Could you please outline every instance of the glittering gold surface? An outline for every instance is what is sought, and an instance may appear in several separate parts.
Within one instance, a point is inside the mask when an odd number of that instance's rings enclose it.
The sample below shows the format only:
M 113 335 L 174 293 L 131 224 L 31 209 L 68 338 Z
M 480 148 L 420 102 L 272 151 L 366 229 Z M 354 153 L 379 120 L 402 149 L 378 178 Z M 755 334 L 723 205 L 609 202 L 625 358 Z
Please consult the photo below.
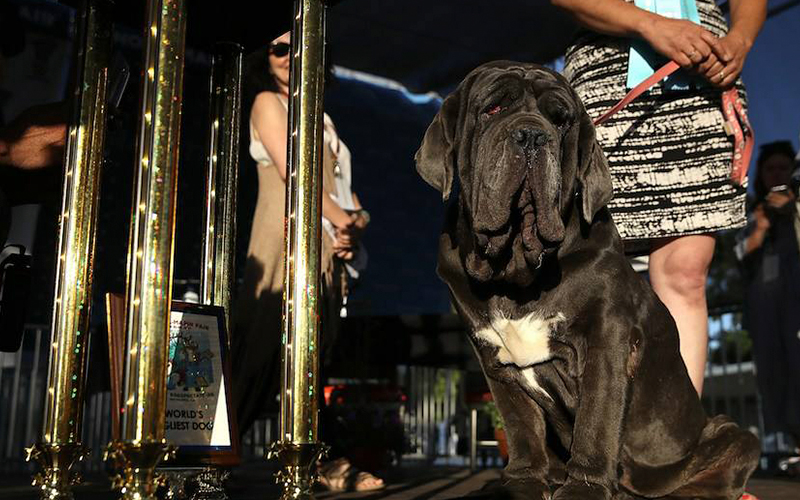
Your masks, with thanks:
M 182 0 L 149 0 L 146 14 L 144 68 L 137 147 L 138 159 L 135 170 L 126 298 L 126 346 L 123 388 L 122 441 L 132 445 L 163 442 L 164 436 L 166 384 L 171 296 L 172 265 L 180 126 L 185 32 L 185 7 Z
M 325 6 L 322 0 L 296 0 L 292 47 L 289 118 L 289 143 L 286 214 L 285 281 L 284 287 L 281 389 L 281 408 L 279 449 L 291 449 L 295 447 L 317 446 L 318 411 L 318 379 L 320 311 L 321 208 L 321 168 L 323 109 L 325 22 Z M 313 464 L 292 464 L 287 461 L 294 453 L 278 454 L 286 468 L 278 476 L 284 488 L 283 498 L 310 498 Z
M 236 228 L 236 214 L 238 175 L 239 126 L 241 101 L 242 46 L 232 43 L 217 43 L 213 54 L 210 87 L 209 135 L 207 140 L 208 152 L 206 168 L 206 187 L 204 223 L 205 230 L 202 259 L 201 296 L 202 303 L 220 306 L 225 309 L 228 335 L 230 335 L 230 308 L 234 275 Z
M 165 477 L 155 472 L 155 467 L 162 462 L 174 458 L 176 448 L 163 442 L 133 443 L 112 443 L 107 451 L 107 459 L 119 473 L 112 478 L 112 486 L 120 491 L 123 500 L 156 500 L 156 489 L 167 486 Z
M 73 500 L 72 486 L 80 482 L 80 475 L 71 471 L 72 466 L 76 462 L 83 460 L 88 453 L 80 444 L 72 444 L 56 445 L 40 443 L 26 449 L 27 460 L 37 462 L 44 472 L 33 475 L 32 485 L 39 490 L 40 498 L 47 500 Z
M 296 14 L 292 42 L 289 135 L 289 174 L 287 178 L 287 227 L 283 330 L 283 360 L 280 439 L 296 443 L 311 443 L 317 440 L 317 397 L 315 393 L 318 383 L 319 291 L 321 247 L 321 165 L 323 112 L 322 99 L 324 80 L 324 6 L 322 0 L 298 0 L 296 4 Z
M 153 468 L 173 450 L 164 442 L 164 434 L 173 248 L 181 110 L 182 82 L 185 39 L 185 6 L 182 0 L 150 0 L 147 5 L 145 33 L 145 52 L 139 128 L 137 139 L 138 159 L 135 170 L 126 298 L 126 347 L 123 385 L 122 442 L 112 444 L 114 462 L 123 469 L 117 484 L 126 500 L 154 499 L 157 479 Z
M 29 458 L 35 458 L 45 471 L 36 477 L 37 486 L 41 486 L 42 498 L 71 498 L 69 472 L 73 459 L 83 455 L 81 444 L 83 398 L 92 293 L 92 273 L 106 116 L 106 93 L 111 44 L 111 3 L 105 0 L 94 0 L 87 3 L 82 11 L 81 27 L 77 39 L 77 77 L 74 88 L 72 113 L 66 139 L 63 188 L 59 230 L 50 357 L 41 442 L 29 450 Z
M 276 482 L 283 487 L 281 500 L 313 499 L 313 486 L 317 479 L 316 463 L 327 451 L 327 447 L 319 443 L 308 443 L 298 444 L 284 441 L 273 443 L 268 453 L 268 458 L 278 458 L 284 465 L 284 469 L 276 472 Z

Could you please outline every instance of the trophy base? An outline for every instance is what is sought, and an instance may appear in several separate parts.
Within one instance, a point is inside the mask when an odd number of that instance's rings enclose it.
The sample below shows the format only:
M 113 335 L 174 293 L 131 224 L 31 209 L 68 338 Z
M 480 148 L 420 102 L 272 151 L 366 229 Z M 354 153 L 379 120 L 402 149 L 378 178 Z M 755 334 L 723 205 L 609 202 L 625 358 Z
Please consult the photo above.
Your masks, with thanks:
M 156 474 L 156 466 L 163 461 L 170 459 L 176 451 L 175 447 L 164 442 L 142 443 L 137 444 L 122 442 L 124 443 L 113 443 L 110 447 L 108 455 L 109 459 L 113 461 L 116 469 L 121 471 L 112 481 L 115 488 L 120 489 L 123 500 L 157 500 L 156 491 L 160 488 L 167 486 L 165 478 L 160 474 Z
M 41 467 L 43 472 L 34 474 L 32 484 L 40 490 L 40 499 L 45 500 L 73 500 L 72 486 L 81 482 L 80 474 L 72 471 L 72 467 L 76 461 L 80 461 L 89 453 L 80 443 L 73 443 L 60 445 L 55 444 L 38 443 L 26 449 L 28 461 L 35 460 Z
M 327 446 L 321 443 L 296 443 L 281 441 L 273 444 L 268 454 L 268 458 L 278 458 L 283 464 L 283 470 L 276 473 L 276 481 L 282 486 L 283 490 L 280 500 L 314 500 L 312 489 L 317 479 L 316 463 L 327 451 Z

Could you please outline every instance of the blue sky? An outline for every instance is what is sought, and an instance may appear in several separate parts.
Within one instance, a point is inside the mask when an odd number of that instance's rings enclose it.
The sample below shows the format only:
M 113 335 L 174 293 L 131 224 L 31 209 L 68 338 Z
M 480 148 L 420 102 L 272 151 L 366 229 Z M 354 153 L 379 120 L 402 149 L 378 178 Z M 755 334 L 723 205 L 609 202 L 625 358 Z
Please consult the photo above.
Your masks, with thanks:
M 748 91 L 749 116 L 755 132 L 756 146 L 776 140 L 789 139 L 798 148 L 798 134 L 800 134 L 800 6 L 796 6 L 767 20 L 746 61 L 743 73 L 743 78 Z M 771 9 L 789 1 L 784 0 L 769 2 Z

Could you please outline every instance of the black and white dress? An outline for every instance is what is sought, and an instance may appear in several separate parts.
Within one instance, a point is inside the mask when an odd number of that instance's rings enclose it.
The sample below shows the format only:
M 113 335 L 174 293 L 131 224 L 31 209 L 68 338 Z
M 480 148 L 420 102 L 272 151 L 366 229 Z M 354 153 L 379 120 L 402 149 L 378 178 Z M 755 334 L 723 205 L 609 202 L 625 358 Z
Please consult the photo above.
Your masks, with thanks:
M 733 142 L 724 132 L 721 105 L 721 91 L 710 86 L 684 91 L 664 91 L 661 84 L 657 84 L 597 128 L 597 137 L 606 154 L 614 181 L 614 198 L 609 206 L 620 234 L 625 240 L 635 240 L 632 248 L 642 248 L 641 243 L 653 238 L 706 233 L 745 225 L 745 187 L 730 182 Z M 564 73 L 581 97 L 590 116 L 596 118 L 625 96 L 630 40 L 584 31 L 567 51 Z M 712 0 L 696 0 L 702 26 L 719 37 L 727 33 L 727 26 L 722 13 Z M 738 81 L 740 96 L 744 104 L 744 89 Z

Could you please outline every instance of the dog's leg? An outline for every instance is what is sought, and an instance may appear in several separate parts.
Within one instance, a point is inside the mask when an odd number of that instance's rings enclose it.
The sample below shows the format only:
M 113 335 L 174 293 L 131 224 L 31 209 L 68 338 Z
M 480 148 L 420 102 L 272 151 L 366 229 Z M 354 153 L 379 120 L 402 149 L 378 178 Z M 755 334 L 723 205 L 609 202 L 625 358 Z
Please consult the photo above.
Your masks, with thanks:
M 494 349 L 476 346 L 473 341 L 473 346 L 482 367 L 497 407 L 502 417 L 508 443 L 509 461 L 503 473 L 503 489 L 510 498 L 517 499 L 545 500 L 550 498 L 550 473 L 564 468 L 562 463 L 550 463 L 557 458 L 547 449 L 547 434 L 543 410 L 519 385 L 516 375 L 516 368 L 497 364 L 494 359 Z
M 630 326 L 608 324 L 609 320 L 598 320 L 595 324 L 596 331 L 603 335 L 587 338 L 587 349 L 580 381 L 580 396 L 573 429 L 573 440 L 567 465 L 567 479 L 565 484 L 555 492 L 554 500 L 609 500 L 617 489 L 617 470 L 621 441 L 622 421 L 625 413 L 629 381 L 626 370 L 630 348 L 621 335 L 614 333 L 630 330 Z
M 748 431 L 741 429 L 726 417 L 719 415 L 709 420 L 694 451 L 694 455 L 690 468 L 693 472 L 684 485 L 670 495 L 670 498 L 712 498 L 728 500 L 737 500 L 743 492 L 746 481 L 757 466 L 760 455 L 760 445 L 757 437 Z
M 488 378 L 490 388 L 497 406 L 503 418 L 508 445 L 509 462 L 503 473 L 503 486 L 512 494 L 516 491 L 525 492 L 524 498 L 534 500 L 543 500 L 550 497 L 548 474 L 550 470 L 550 459 L 547 447 L 546 427 L 542 408 L 523 391 L 516 382 L 504 381 Z

